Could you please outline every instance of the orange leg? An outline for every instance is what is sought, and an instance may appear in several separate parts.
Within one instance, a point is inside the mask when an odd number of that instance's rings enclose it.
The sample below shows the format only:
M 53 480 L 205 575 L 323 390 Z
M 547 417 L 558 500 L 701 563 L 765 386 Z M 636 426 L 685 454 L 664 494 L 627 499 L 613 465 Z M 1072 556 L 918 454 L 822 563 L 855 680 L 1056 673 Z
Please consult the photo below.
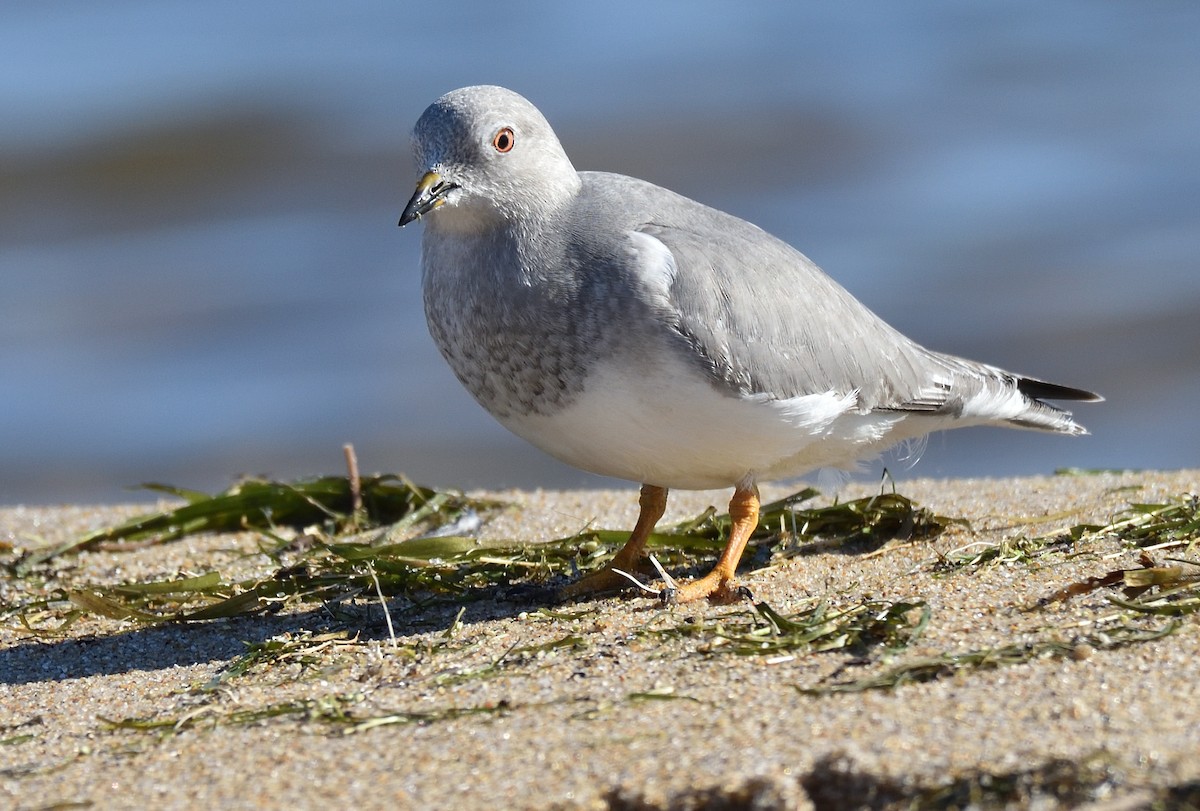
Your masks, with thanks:
M 705 598 L 718 602 L 729 602 L 739 599 L 741 595 L 734 579 L 737 566 L 748 540 L 758 524 L 759 508 L 759 495 L 755 486 L 736 489 L 731 500 L 729 511 L 732 522 L 729 540 L 714 568 L 704 577 L 673 589 L 664 590 L 661 596 L 665 603 L 685 603 Z
M 570 599 L 601 593 L 615 591 L 631 586 L 630 581 L 613 570 L 620 570 L 632 574 L 639 569 L 645 558 L 644 552 L 646 543 L 655 526 L 665 511 L 668 493 L 666 488 L 646 484 L 642 486 L 639 502 L 640 506 L 639 518 L 626 544 L 606 566 L 563 588 L 559 594 L 559 598 Z

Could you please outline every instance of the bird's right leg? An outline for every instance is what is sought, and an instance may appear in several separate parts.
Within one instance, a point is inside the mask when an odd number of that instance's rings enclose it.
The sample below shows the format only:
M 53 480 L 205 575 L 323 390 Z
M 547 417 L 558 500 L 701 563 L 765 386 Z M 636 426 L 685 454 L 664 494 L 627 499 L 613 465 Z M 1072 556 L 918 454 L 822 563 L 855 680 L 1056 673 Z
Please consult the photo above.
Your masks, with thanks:
M 665 511 L 668 493 L 666 488 L 645 484 L 641 488 L 639 501 L 640 511 L 637 522 L 627 542 L 611 561 L 601 569 L 587 575 L 563 588 L 558 594 L 561 599 L 571 599 L 619 590 L 631 585 L 629 579 L 614 570 L 619 570 L 631 574 L 637 571 L 645 559 L 645 549 L 646 543 L 655 526 Z

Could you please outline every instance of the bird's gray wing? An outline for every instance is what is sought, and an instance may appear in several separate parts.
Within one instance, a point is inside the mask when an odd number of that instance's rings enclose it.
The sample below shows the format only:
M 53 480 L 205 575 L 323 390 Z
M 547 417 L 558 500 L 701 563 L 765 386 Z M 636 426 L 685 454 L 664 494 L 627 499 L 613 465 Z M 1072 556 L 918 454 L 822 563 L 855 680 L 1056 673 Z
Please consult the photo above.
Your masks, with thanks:
M 1038 399 L 1097 400 L 1096 394 L 1017 375 L 992 366 L 928 350 L 888 325 L 801 253 L 753 224 L 648 183 L 619 175 L 585 172 L 576 225 L 577 234 L 613 234 L 608 227 L 623 233 L 631 246 L 632 266 L 616 261 L 656 294 L 659 318 L 681 339 L 690 357 L 719 385 L 733 391 L 782 399 L 822 393 L 856 394 L 858 409 L 986 417 L 988 400 L 1020 397 L 1024 404 L 1017 414 L 998 417 L 1019 426 L 1075 433 L 1082 432 L 1065 411 Z M 984 413 L 963 415 L 964 408 L 978 408 Z
M 827 392 L 858 393 L 859 407 L 925 411 L 945 408 L 954 377 L 932 354 L 890 327 L 795 249 L 748 223 L 713 210 L 700 208 L 687 212 L 689 223 L 647 222 L 636 231 L 663 244 L 673 261 L 668 292 L 676 327 L 716 378 L 739 391 L 785 398 Z

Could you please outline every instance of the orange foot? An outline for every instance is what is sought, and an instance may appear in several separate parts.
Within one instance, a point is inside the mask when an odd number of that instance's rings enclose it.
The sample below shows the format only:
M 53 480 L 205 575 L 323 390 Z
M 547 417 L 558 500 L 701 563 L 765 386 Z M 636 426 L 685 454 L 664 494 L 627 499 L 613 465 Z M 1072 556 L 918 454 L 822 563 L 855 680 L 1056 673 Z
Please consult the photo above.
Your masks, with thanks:
M 759 500 L 757 488 L 751 486 L 736 488 L 730 503 L 732 525 L 728 542 L 713 570 L 700 579 L 679 586 L 668 579 L 667 586 L 658 592 L 659 599 L 666 604 L 682 604 L 706 598 L 713 602 L 722 603 L 734 602 L 751 596 L 747 588 L 738 586 L 735 579 L 736 568 L 747 542 L 757 525 L 759 512 Z M 559 593 L 560 599 L 572 599 L 620 590 L 633 584 L 622 572 L 630 574 L 641 569 L 646 560 L 644 550 L 647 539 L 665 510 L 667 489 L 643 484 L 639 503 L 641 508 L 637 523 L 626 544 L 608 565 L 563 588 Z
M 640 570 L 646 561 L 644 550 L 648 538 L 665 510 L 668 491 L 664 488 L 643 484 L 639 501 L 640 511 L 638 520 L 626 544 L 606 566 L 563 588 L 558 595 L 559 599 L 567 600 L 617 591 L 633 585 L 630 579 L 617 571 L 632 574 Z
M 757 489 L 752 487 L 736 489 L 730 503 L 730 515 L 732 523 L 729 540 L 713 570 L 700 579 L 676 587 L 670 584 L 660 592 L 660 600 L 666 604 L 682 604 L 705 598 L 717 603 L 730 603 L 751 597 L 749 589 L 737 585 L 735 578 L 736 568 L 748 540 L 757 526 L 759 511 L 759 501 Z
M 667 586 L 659 591 L 659 600 L 666 605 L 674 605 L 687 603 L 706 598 L 712 603 L 727 604 L 753 598 L 748 587 L 738 585 L 732 577 L 727 578 L 714 570 L 704 577 L 678 586 Z
M 635 581 L 618 572 L 625 572 L 632 576 L 636 570 L 619 565 L 615 565 L 615 561 L 582 577 L 578 580 L 563 587 L 558 593 L 558 600 L 571 600 L 594 596 L 601 596 L 618 592 L 635 585 Z

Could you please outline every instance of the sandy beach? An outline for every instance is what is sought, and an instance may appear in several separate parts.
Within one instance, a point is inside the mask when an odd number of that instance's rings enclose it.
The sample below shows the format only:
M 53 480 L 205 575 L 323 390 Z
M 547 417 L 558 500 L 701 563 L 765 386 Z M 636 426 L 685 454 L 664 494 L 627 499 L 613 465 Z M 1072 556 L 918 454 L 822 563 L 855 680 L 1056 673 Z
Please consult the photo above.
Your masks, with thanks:
M 1200 646 L 1196 549 L 1166 535 L 1142 546 L 1118 531 L 1068 534 L 1073 527 L 1118 524 L 1134 504 L 1188 504 L 1200 471 L 1111 473 L 997 480 L 900 480 L 897 490 L 938 515 L 959 519 L 934 538 L 899 539 L 871 548 L 833 544 L 767 560 L 747 558 L 739 575 L 754 597 L 743 604 L 666 606 L 637 593 L 557 606 L 499 589 L 464 601 L 392 597 L 386 614 L 377 599 L 287 604 L 276 612 L 200 622 L 147 624 L 84 613 L 62 630 L 62 590 L 200 576 L 218 570 L 225 579 L 280 576 L 256 532 L 202 535 L 126 551 L 100 549 L 62 557 L 17 576 L 12 566 L 25 555 L 147 510 L 144 506 L 0 508 L 0 557 L 8 566 L 0 591 L 0 806 L 18 809 L 349 808 L 715 808 L 1196 807 L 1200 802 L 1200 690 L 1195 674 Z M 628 530 L 637 514 L 635 490 L 489 493 L 516 505 L 484 523 L 480 538 L 544 541 L 595 527 Z M 831 612 L 889 613 L 902 626 L 898 637 L 820 650 L 772 647 L 782 632 L 768 617 L 797 618 L 820 604 Z M 712 505 L 724 511 L 728 492 L 673 493 L 665 522 L 685 519 Z M 1174 580 L 1131 592 L 1139 569 Z M 843 487 L 842 500 L 879 493 L 878 483 Z

